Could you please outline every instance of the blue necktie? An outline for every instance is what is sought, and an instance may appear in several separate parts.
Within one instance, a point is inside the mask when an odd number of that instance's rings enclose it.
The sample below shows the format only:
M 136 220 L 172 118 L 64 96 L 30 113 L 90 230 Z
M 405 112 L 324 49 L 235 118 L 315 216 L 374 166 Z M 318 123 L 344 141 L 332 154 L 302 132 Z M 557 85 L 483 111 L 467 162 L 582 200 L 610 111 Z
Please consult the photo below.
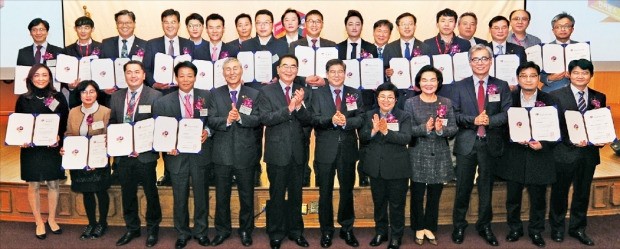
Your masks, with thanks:
M 404 53 L 404 57 L 409 60 L 411 60 L 411 52 L 409 48 L 409 44 L 411 44 L 407 42 L 406 44 L 405 42 L 406 47 Z
M 578 108 L 579 110 L 582 114 L 585 113 L 587 107 L 585 101 L 584 96 L 585 92 L 583 91 L 579 91 L 578 94 L 579 94 L 578 103 Z

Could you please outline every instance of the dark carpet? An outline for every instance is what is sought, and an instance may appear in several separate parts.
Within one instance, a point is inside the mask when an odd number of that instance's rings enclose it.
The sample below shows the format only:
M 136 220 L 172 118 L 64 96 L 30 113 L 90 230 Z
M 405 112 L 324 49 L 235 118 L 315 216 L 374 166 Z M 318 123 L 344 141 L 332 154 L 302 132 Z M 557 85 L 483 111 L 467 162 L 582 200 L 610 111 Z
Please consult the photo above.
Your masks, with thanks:
M 79 237 L 84 226 L 76 225 L 61 225 L 64 234 L 56 235 L 47 230 L 47 240 L 37 240 L 34 235 L 35 227 L 34 223 L 14 222 L 0 222 L 0 248 L 117 248 L 121 249 L 136 248 L 145 248 L 146 232 L 143 227 L 142 236 L 121 247 L 116 247 L 115 242 L 125 233 L 125 227 L 111 227 L 103 237 L 97 240 L 80 241 Z M 503 223 L 494 223 L 492 227 L 500 243 L 500 247 L 492 247 L 488 245 L 476 233 L 473 225 L 468 226 L 464 243 L 460 245 L 453 244 L 450 239 L 451 225 L 440 226 L 436 235 L 439 241 L 439 246 L 434 246 L 427 243 L 422 246 L 416 245 L 413 240 L 414 233 L 407 227 L 401 248 L 521 248 L 538 248 L 531 243 L 526 230 L 526 235 L 516 242 L 505 242 L 504 238 L 508 232 L 507 224 Z M 551 241 L 548 229 L 543 235 L 547 243 L 546 248 L 620 248 L 620 215 L 589 217 L 587 233 L 597 244 L 593 247 L 583 246 L 575 239 L 566 235 L 564 242 L 558 243 Z M 176 240 L 176 233 L 173 228 L 161 228 L 159 235 L 160 242 L 153 248 L 173 248 Z M 360 248 L 372 248 L 368 244 L 374 234 L 374 228 L 355 228 L 355 234 L 360 242 Z M 264 228 L 256 228 L 253 235 L 254 245 L 250 248 L 269 248 L 269 240 Z M 320 229 L 306 229 L 304 234 L 310 244 L 310 248 L 319 248 Z M 244 248 L 241 244 L 238 236 L 235 231 L 232 236 L 217 248 Z M 338 239 L 337 232 L 331 248 L 337 249 L 344 248 L 352 248 L 345 244 L 343 240 Z M 299 248 L 293 241 L 285 240 L 282 245 L 282 249 Z M 195 240 L 191 240 L 185 248 L 204 248 Z M 216 234 L 212 227 L 208 233 L 211 240 Z M 388 243 L 383 243 L 379 248 L 386 248 Z

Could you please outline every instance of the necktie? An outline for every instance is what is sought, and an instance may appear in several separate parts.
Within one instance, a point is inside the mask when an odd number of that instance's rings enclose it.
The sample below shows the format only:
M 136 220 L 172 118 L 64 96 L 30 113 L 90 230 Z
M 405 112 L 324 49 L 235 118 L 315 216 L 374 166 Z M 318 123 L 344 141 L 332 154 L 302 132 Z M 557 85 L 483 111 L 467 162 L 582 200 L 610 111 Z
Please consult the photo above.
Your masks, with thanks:
M 37 45 L 37 48 L 34 59 L 35 59 L 35 64 L 37 64 L 41 63 L 41 50 L 42 46 L 41 45 Z
M 213 47 L 212 49 L 211 58 L 213 62 L 217 61 L 218 57 L 219 57 L 217 51 L 217 47 Z
M 316 42 L 317 44 L 317 39 L 313 39 L 311 40 L 312 44 L 312 47 L 315 51 L 317 49 Z
M 411 43 L 406 42 L 408 43 L 405 43 L 406 47 L 404 53 L 405 58 L 408 58 L 406 59 L 411 60 L 412 56 L 411 55 L 411 50 L 410 52 L 409 45 Z
M 341 106 L 342 100 L 340 96 L 340 94 L 341 90 L 339 89 L 335 89 L 334 92 L 336 95 L 335 102 L 336 110 L 339 111 L 341 110 Z
M 357 45 L 359 44 L 355 43 L 351 43 L 352 48 L 350 56 L 350 59 L 355 59 L 357 58 L 356 54 L 357 56 Z
M 289 93 L 291 88 L 290 86 L 286 86 L 285 89 L 285 98 L 287 102 L 287 104 L 290 104 L 291 98 L 290 100 L 290 95 Z
M 191 95 L 190 94 L 186 94 L 184 97 L 184 102 L 185 116 L 183 117 L 188 118 L 192 118 L 193 116 L 192 105 L 190 101 L 191 97 Z
M 131 97 L 128 104 L 124 122 L 126 123 L 131 122 L 133 122 L 135 106 L 136 102 L 136 96 L 137 92 L 133 91 L 135 92 L 131 92 Z
M 497 55 L 500 55 L 504 54 L 503 51 L 503 45 L 497 45 L 496 47 L 498 48 Z
M 477 98 L 477 102 L 479 111 L 479 113 L 482 113 L 485 109 L 485 97 L 484 86 L 484 81 L 480 80 L 479 82 Z M 486 134 L 485 127 L 481 125 L 481 126 L 478 127 L 477 133 L 478 137 L 485 137 Z
M 236 106 L 237 102 L 237 91 L 230 91 L 231 99 L 232 103 Z
M 122 41 L 123 45 L 121 51 L 121 58 L 128 58 L 128 51 L 127 44 L 127 40 L 123 39 Z
M 587 107 L 585 101 L 584 96 L 585 92 L 583 91 L 579 91 L 578 94 L 579 94 L 578 103 L 578 109 L 582 114 L 585 113 Z
M 174 56 L 174 45 L 173 47 L 174 40 L 170 40 L 169 42 L 168 55 L 173 56 Z
M 382 53 L 383 48 L 378 48 L 378 58 L 383 58 Z

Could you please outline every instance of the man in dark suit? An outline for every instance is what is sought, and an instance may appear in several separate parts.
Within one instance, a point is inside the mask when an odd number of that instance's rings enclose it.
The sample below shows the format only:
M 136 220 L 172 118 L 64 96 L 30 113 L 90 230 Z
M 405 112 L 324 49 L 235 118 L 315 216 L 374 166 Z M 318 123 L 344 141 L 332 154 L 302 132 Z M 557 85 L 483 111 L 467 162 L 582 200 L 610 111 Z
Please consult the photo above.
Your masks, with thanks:
M 456 136 L 453 152 L 456 156 L 456 176 L 457 182 L 453 213 L 453 221 L 454 229 L 452 235 L 453 242 L 459 244 L 463 243 L 465 230 L 468 225 L 466 218 L 477 165 L 478 176 L 476 181 L 478 189 L 479 205 L 476 229 L 481 237 L 485 239 L 487 243 L 493 246 L 498 246 L 497 240 L 491 229 L 492 211 L 492 192 L 493 180 L 492 169 L 499 159 L 503 152 L 503 146 L 505 138 L 507 118 L 507 112 L 512 102 L 509 88 L 507 82 L 500 80 L 489 75 L 493 57 L 490 48 L 482 44 L 477 44 L 470 49 L 469 54 L 470 65 L 474 75 L 455 83 L 452 99 L 457 123 L 459 130 Z
M 158 192 L 156 185 L 156 170 L 159 153 L 149 152 L 135 153 L 126 157 L 114 157 L 114 167 L 118 174 L 121 187 L 123 215 L 126 225 L 127 231 L 115 244 L 119 246 L 129 243 L 132 239 L 140 236 L 139 202 L 136 194 L 139 183 L 142 185 L 147 204 L 145 216 L 146 220 L 148 237 L 146 241 L 146 247 L 153 247 L 158 241 L 159 226 L 162 216 Z M 146 76 L 144 65 L 138 61 L 131 61 L 124 65 L 125 78 L 128 88 L 118 90 L 112 95 L 110 105 L 111 112 L 110 119 L 110 124 L 115 124 L 141 121 L 152 117 L 151 109 L 153 105 L 163 94 L 143 84 Z
M 491 34 L 492 40 L 486 44 L 492 49 L 494 55 L 510 54 L 514 54 L 518 56 L 520 61 L 520 64 L 524 64 L 527 60 L 525 50 L 522 46 L 507 42 L 509 31 L 509 23 L 508 19 L 503 16 L 494 16 L 489 22 L 489 29 Z M 515 85 L 510 86 L 511 91 L 515 91 L 518 87 Z
M 552 26 L 552 30 L 556 39 L 549 44 L 570 44 L 579 43 L 576 41 L 571 39 L 571 36 L 574 31 L 574 27 L 575 21 L 574 17 L 569 14 L 562 12 L 554 17 L 551 22 Z M 541 82 L 544 84 L 541 90 L 548 93 L 553 91 L 564 87 L 570 84 L 569 76 L 569 72 L 562 72 L 558 73 L 550 74 L 545 73 L 541 74 Z
M 556 143 L 547 141 L 513 141 L 507 144 L 501 161 L 495 170 L 495 174 L 506 181 L 507 190 L 506 201 L 507 221 L 510 231 L 506 238 L 507 242 L 514 242 L 524 235 L 521 214 L 522 193 L 525 186 L 528 190 L 530 207 L 528 232 L 533 244 L 542 247 L 546 246 L 541 234 L 544 230 L 546 206 L 546 195 L 547 185 L 554 183 L 556 172 L 553 154 L 553 149 Z M 539 83 L 540 67 L 532 62 L 527 62 L 518 67 L 516 73 L 519 83 L 519 91 L 512 91 L 512 107 L 532 107 L 555 106 L 556 102 L 554 97 L 537 89 Z
M 563 241 L 565 229 L 565 220 L 568 204 L 569 189 L 572 182 L 573 190 L 570 212 L 570 219 L 568 227 L 569 235 L 579 240 L 582 244 L 591 246 L 595 245 L 593 241 L 585 232 L 587 224 L 587 214 L 590 197 L 590 190 L 595 169 L 600 162 L 599 150 L 606 144 L 589 145 L 585 140 L 578 143 L 571 142 L 566 125 L 565 119 L 563 114 L 568 110 L 584 112 L 588 110 L 606 107 L 606 95 L 587 87 L 594 73 L 594 66 L 590 61 L 583 59 L 571 61 L 568 66 L 570 85 L 550 93 L 558 99 L 558 111 L 560 115 L 560 124 L 563 142 L 558 144 L 554 151 L 557 173 L 557 182 L 552 185 L 551 194 L 549 220 L 551 231 L 551 238 L 558 243 Z
M 373 44 L 368 42 L 361 38 L 361 34 L 363 27 L 363 18 L 360 12 L 356 10 L 349 10 L 346 17 L 345 16 L 344 22 L 348 38 L 344 41 L 336 45 L 338 49 L 338 59 L 344 60 L 351 59 L 361 59 L 364 54 L 368 53 L 373 56 L 370 58 L 376 58 L 378 57 L 376 48 Z
M 393 69 L 389 68 L 389 61 L 393 58 L 406 58 L 409 60 L 413 57 L 426 54 L 428 49 L 424 43 L 414 37 L 417 19 L 414 15 L 408 12 L 405 12 L 396 18 L 396 23 L 400 35 L 400 39 L 393 41 L 385 46 L 385 51 L 383 55 L 383 59 L 386 77 L 391 77 L 394 72 Z
M 173 208 L 174 226 L 177 233 L 177 240 L 175 244 L 176 249 L 184 248 L 192 237 L 196 238 L 201 246 L 206 246 L 211 244 L 207 235 L 208 229 L 208 206 L 209 194 L 206 187 L 207 182 L 206 175 L 207 167 L 211 160 L 211 141 L 206 142 L 208 134 L 207 121 L 208 110 L 207 106 L 211 99 L 211 94 L 207 90 L 194 89 L 195 77 L 197 73 L 197 67 L 190 62 L 186 61 L 175 66 L 174 70 L 175 76 L 179 85 L 179 89 L 159 99 L 155 104 L 153 110 L 155 115 L 187 119 L 199 119 L 203 122 L 204 128 L 201 135 L 202 148 L 197 154 L 181 153 L 176 149 L 163 154 L 165 166 L 170 173 L 173 193 Z M 189 214 L 188 205 L 190 184 L 193 191 L 193 205 L 194 223 L 193 232 L 189 227 Z
M 281 23 L 285 30 L 287 34 L 277 39 L 281 40 L 286 41 L 289 46 L 291 43 L 303 38 L 303 36 L 299 34 L 299 27 L 301 24 L 301 18 L 297 10 L 291 8 L 287 8 L 281 17 Z
M 189 35 L 189 40 L 193 42 L 195 46 L 194 49 L 194 59 L 196 56 L 196 50 L 200 47 L 205 46 L 206 42 L 202 37 L 203 30 L 204 24 L 204 18 L 200 14 L 196 13 L 192 13 L 186 17 L 185 22 L 186 27 Z
M 215 61 L 229 57 L 236 57 L 238 52 L 239 48 L 225 43 L 222 40 L 225 28 L 224 26 L 225 22 L 224 18 L 218 14 L 214 13 L 207 16 L 206 21 L 206 29 L 209 40 L 200 45 L 202 46 L 197 46 L 194 52 L 194 59 L 206 60 L 215 62 Z
M 319 220 L 321 228 L 321 247 L 327 247 L 331 246 L 334 231 L 333 206 L 333 196 L 334 176 L 336 172 L 339 180 L 339 195 L 338 222 L 341 226 L 340 236 L 349 246 L 358 247 L 358 242 L 353 233 L 353 224 L 355 219 L 353 193 L 353 189 L 355 181 L 355 165 L 359 158 L 358 147 L 358 140 L 356 129 L 361 128 L 363 116 L 361 93 L 356 89 L 344 85 L 346 66 L 341 59 L 333 59 L 327 62 L 326 68 L 329 86 L 323 87 L 314 91 L 312 99 L 313 123 L 316 138 L 315 145 L 315 166 L 319 181 Z
M 47 43 L 47 39 L 49 28 L 49 24 L 47 21 L 40 18 L 35 18 L 27 25 L 33 40 L 33 45 L 27 46 L 19 50 L 17 60 L 17 65 L 24 66 L 31 66 L 35 64 L 44 63 L 48 61 L 55 60 L 58 54 L 62 52 L 62 48 Z
M 235 24 L 238 35 L 238 38 L 231 41 L 227 43 L 234 50 L 234 54 L 238 53 L 241 48 L 241 44 L 245 41 L 251 39 L 252 23 L 251 16 L 245 13 L 240 13 L 235 19 Z
M 477 16 L 472 12 L 466 12 L 461 14 L 458 21 L 459 38 L 469 41 L 471 46 L 478 44 L 486 44 L 487 41 L 474 36 L 476 32 L 477 28 Z
M 264 160 L 267 165 L 268 175 L 270 184 L 269 188 L 270 198 L 267 204 L 267 230 L 270 240 L 271 249 L 279 249 L 283 240 L 288 234 L 288 238 L 295 241 L 297 245 L 304 247 L 310 246 L 303 235 L 303 220 L 301 216 L 302 186 L 304 151 L 304 140 L 302 126 L 311 124 L 312 120 L 311 110 L 306 109 L 309 104 L 309 91 L 302 86 L 293 82 L 297 74 L 298 63 L 297 58 L 291 55 L 284 55 L 280 59 L 278 67 L 279 82 L 264 86 L 259 93 L 258 105 L 261 123 L 265 126 L 265 151 Z
M 254 228 L 254 178 L 255 172 L 254 167 L 257 156 L 255 152 L 262 143 L 256 143 L 255 130 L 260 124 L 258 112 L 255 103 L 258 98 L 258 91 L 252 88 L 243 85 L 242 78 L 243 69 L 240 62 L 235 58 L 227 58 L 223 66 L 223 72 L 227 85 L 213 90 L 213 96 L 210 107 L 209 127 L 214 128 L 213 145 L 219 151 L 213 155 L 213 161 L 215 165 L 214 172 L 216 179 L 216 201 L 215 224 L 217 235 L 212 242 L 213 247 L 219 245 L 230 236 L 232 230 L 230 205 L 231 191 L 231 177 L 235 175 L 239 197 L 240 205 L 239 220 L 240 227 L 238 231 L 243 246 L 252 246 L 252 239 L 251 235 Z

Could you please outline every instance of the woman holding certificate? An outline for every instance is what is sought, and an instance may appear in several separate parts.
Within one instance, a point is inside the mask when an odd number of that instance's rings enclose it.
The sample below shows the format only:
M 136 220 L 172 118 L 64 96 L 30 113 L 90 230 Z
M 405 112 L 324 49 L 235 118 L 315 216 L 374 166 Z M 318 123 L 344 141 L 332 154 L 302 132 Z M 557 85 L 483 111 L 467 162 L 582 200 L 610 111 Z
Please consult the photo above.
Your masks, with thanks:
M 64 178 L 64 173 L 61 169 L 61 158 L 59 151 L 58 143 L 51 146 L 35 146 L 32 144 L 24 144 L 21 149 L 20 154 L 20 163 L 21 179 L 29 183 L 28 190 L 28 198 L 32 212 L 35 218 L 36 226 L 36 230 L 35 234 L 38 239 L 46 239 L 46 223 L 54 234 L 59 234 L 63 232 L 56 222 L 56 210 L 59 194 L 59 179 Z M 17 101 L 15 109 L 15 113 L 48 114 L 57 113 L 60 117 L 60 123 L 58 129 L 58 141 L 65 130 L 68 111 L 68 105 L 63 95 L 55 90 L 52 84 L 52 73 L 48 67 L 42 64 L 35 64 L 28 73 L 27 82 L 27 93 L 20 95 Z M 46 183 L 48 187 L 48 196 L 49 214 L 47 222 L 43 221 L 41 214 L 39 190 L 41 184 Z
M 81 170 L 70 170 L 72 191 L 82 193 L 84 206 L 89 222 L 80 237 L 81 240 L 90 239 L 96 239 L 102 236 L 107 230 L 107 218 L 109 206 L 109 197 L 107 191 L 110 186 L 110 167 L 106 167 L 93 169 L 88 166 Z M 96 82 L 88 80 L 79 83 L 75 90 L 80 94 L 81 105 L 71 109 L 68 116 L 66 136 L 90 136 L 106 134 L 106 130 L 110 117 L 111 109 L 101 105 L 96 101 L 100 90 Z M 97 202 L 99 211 L 99 223 L 96 219 Z M 61 149 L 61 154 L 65 153 L 64 149 Z
M 453 179 L 454 174 L 448 141 L 448 137 L 456 135 L 458 129 L 450 99 L 435 94 L 441 89 L 443 79 L 442 72 L 432 66 L 428 65 L 421 68 L 415 79 L 415 86 L 422 90 L 422 94 L 406 100 L 405 109 L 412 117 L 412 136 L 415 142 L 409 146 L 410 161 L 412 166 L 411 203 L 411 220 L 412 228 L 416 231 L 415 238 L 416 244 L 423 245 L 425 237 L 432 245 L 437 245 L 437 240 L 433 233 L 437 231 L 439 203 L 444 184 Z M 426 193 L 426 208 L 423 207 L 425 191 Z

